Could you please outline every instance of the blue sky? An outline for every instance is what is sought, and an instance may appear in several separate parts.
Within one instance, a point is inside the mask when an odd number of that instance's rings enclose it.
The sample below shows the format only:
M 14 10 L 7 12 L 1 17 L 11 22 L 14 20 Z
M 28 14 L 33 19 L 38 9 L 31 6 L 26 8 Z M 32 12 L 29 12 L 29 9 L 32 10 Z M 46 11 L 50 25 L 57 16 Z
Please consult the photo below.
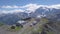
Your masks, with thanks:
M 8 5 L 12 6 L 15 5 L 20 6 L 25 5 L 30 3 L 37 4 L 45 5 L 49 5 L 60 4 L 60 0 L 0 0 L 0 6 L 6 5 L 4 6 Z

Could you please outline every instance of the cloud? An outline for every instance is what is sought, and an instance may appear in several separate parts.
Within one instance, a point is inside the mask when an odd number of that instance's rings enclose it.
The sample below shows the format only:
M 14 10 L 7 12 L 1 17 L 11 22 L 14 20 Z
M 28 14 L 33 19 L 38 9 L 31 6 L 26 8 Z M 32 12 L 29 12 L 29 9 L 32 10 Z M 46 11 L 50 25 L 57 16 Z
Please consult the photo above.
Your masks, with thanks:
M 60 8 L 60 4 L 52 5 L 42 5 L 32 4 L 28 4 L 23 6 L 19 6 L 13 5 L 15 6 L 0 6 L 2 8 L 27 8 L 27 10 L 31 10 L 36 9 L 40 7 L 44 7 L 51 8 Z
M 40 6 L 36 4 L 28 4 L 24 6 L 23 7 L 23 8 L 27 8 L 27 10 L 33 10 L 39 8 Z
M 2 13 L 6 13 L 5 14 L 9 13 L 13 13 L 24 12 L 24 10 L 16 9 L 12 10 L 9 11 L 7 10 L 2 10 L 1 14 Z
M 11 6 L 3 6 L 0 8 L 8 9 L 12 9 L 12 8 L 15 10 L 5 11 L 7 10 L 2 10 L 3 13 L 9 13 L 20 12 L 24 12 L 28 13 L 35 12 L 35 10 L 41 7 L 43 7 L 43 9 L 49 10 L 45 8 L 51 8 L 60 9 L 60 4 L 52 5 L 44 5 L 32 4 L 26 4 L 28 5 L 20 6 L 15 6 L 17 5 Z M 15 8 L 16 9 L 14 9 L 14 8 Z M 17 8 L 18 8 L 18 9 L 17 10 Z M 21 11 L 21 9 L 22 9 L 22 10 Z
M 13 8 L 10 6 L 2 6 L 2 8 Z
M 49 6 L 49 8 L 53 8 L 60 9 L 60 4 L 55 4 L 57 5 L 53 5 Z
M 19 6 L 15 6 L 17 5 L 13 6 L 3 6 L 0 8 L 19 8 Z
M 22 8 L 24 11 L 25 9 L 25 12 L 29 13 L 34 12 L 38 7 L 39 9 L 39 5 L 35 4 L 28 4 L 24 6 L 15 6 L 17 5 L 13 6 L 3 6 L 0 8 L 9 9 L 13 9 L 11 8 L 15 9 L 14 8 L 19 8 L 17 9 Z M 15 11 L 17 10 L 13 10 Z M 10 12 L 11 12 L 11 11 L 10 10 Z
M 24 6 L 22 6 L 22 8 L 26 8 L 27 11 L 26 12 L 28 11 L 29 13 L 34 12 L 36 12 L 34 11 L 40 7 L 40 6 L 36 4 L 28 4 Z

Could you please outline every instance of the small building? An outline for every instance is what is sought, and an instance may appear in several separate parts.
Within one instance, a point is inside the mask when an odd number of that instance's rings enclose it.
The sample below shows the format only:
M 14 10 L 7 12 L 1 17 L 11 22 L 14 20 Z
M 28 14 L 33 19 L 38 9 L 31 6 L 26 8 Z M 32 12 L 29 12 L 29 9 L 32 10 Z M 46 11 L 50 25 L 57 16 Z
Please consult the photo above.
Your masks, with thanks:
M 16 25 L 16 26 L 21 27 L 19 26 L 24 27 L 22 26 L 28 22 L 24 21 L 21 20 L 17 22 Z
M 16 26 L 19 27 L 23 27 L 23 25 L 19 23 L 16 23 Z

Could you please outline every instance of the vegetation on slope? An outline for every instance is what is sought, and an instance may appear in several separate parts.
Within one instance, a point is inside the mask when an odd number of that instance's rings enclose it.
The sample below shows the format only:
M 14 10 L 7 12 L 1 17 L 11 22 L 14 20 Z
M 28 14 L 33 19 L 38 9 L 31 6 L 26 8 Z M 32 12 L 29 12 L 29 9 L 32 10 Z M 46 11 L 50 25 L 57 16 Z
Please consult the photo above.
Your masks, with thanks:
M 0 26 L 3 26 L 4 25 L 1 21 L 0 24 Z

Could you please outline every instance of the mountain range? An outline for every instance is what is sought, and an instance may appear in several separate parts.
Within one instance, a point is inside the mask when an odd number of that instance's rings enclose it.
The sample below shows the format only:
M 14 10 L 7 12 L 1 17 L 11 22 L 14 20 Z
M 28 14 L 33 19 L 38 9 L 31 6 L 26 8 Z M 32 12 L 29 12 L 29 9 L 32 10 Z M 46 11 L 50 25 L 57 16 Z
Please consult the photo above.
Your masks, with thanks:
M 23 18 L 27 18 L 30 17 L 34 18 L 38 18 L 39 15 L 39 18 L 44 17 L 45 17 L 55 20 L 53 19 L 57 18 L 58 14 L 60 14 L 60 9 L 53 8 L 43 7 L 39 7 L 39 8 L 34 11 L 35 12 L 31 11 L 31 13 L 27 13 L 30 11 L 28 10 L 23 12 L 11 13 L 6 13 L 8 14 L 4 13 L 0 14 L 0 22 L 7 24 L 11 24 L 9 25 L 14 24 L 15 24 L 15 23 Z

